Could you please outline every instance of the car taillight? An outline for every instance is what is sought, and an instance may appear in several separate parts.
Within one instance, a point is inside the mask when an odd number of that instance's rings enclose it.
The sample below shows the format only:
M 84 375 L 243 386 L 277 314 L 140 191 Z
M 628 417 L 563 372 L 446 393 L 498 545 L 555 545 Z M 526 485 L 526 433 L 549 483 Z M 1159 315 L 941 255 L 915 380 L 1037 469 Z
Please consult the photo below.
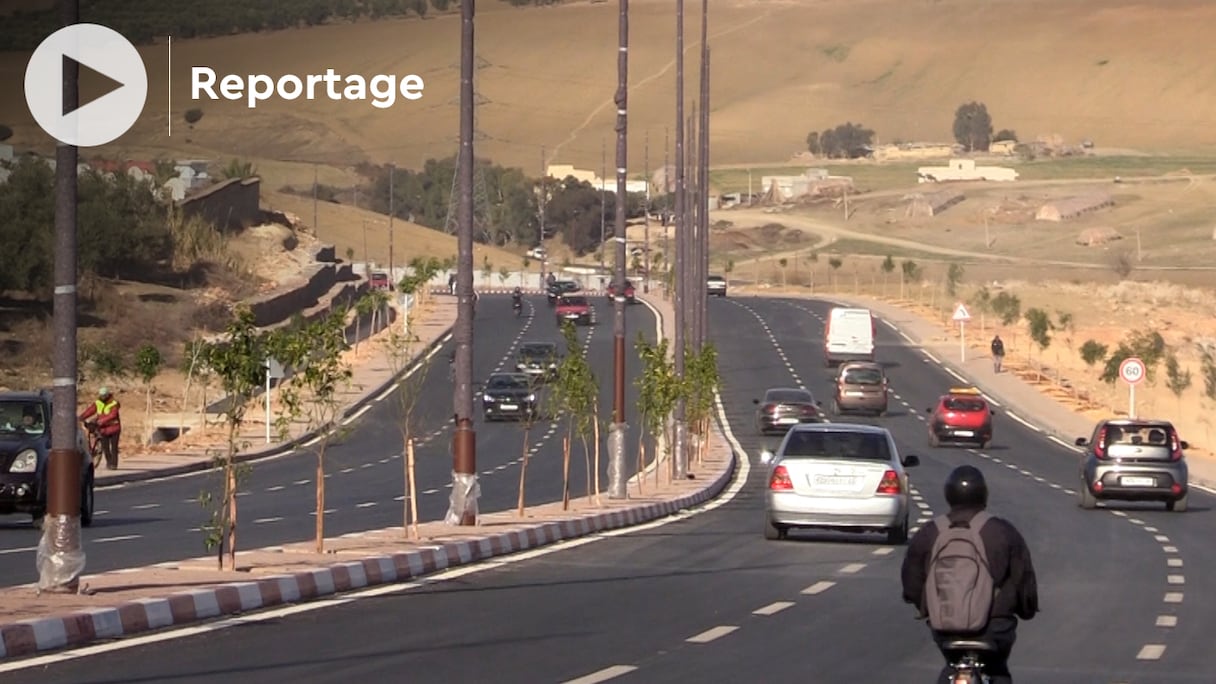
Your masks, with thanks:
M 765 413 L 772 414 L 776 414 L 778 407 L 776 404 L 766 404 L 763 409 Z
M 1171 448 L 1170 461 L 1180 461 L 1183 457 L 1183 453 L 1180 440 L 1175 432 L 1171 437 Z
M 801 406 L 801 413 L 804 415 L 816 415 L 819 413 L 815 407 L 807 405 Z
M 1106 459 L 1106 449 L 1107 427 L 1102 427 L 1095 440 L 1093 445 L 1095 457 L 1099 459 Z
M 778 465 L 774 470 L 771 476 L 769 486 L 769 490 L 792 490 L 793 486 L 792 481 L 785 466 Z
M 899 477 L 895 470 L 887 469 L 880 482 L 876 491 L 877 494 L 897 495 L 901 493 L 902 489 Z

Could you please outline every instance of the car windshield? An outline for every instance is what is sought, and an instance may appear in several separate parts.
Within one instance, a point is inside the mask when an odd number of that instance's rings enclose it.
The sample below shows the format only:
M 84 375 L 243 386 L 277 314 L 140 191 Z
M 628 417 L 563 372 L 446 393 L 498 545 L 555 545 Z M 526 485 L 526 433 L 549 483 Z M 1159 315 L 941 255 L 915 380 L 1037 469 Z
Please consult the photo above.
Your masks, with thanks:
M 720 283 L 725 282 L 724 278 L 720 276 L 709 276 L 708 279 L 709 282 Z
M 1167 445 L 1172 428 L 1158 424 L 1121 424 L 1107 426 L 1106 441 L 1108 446 L 1120 445 L 1151 446 L 1159 446 L 1163 447 Z
M 581 296 L 568 296 L 563 298 L 562 303 L 567 306 L 586 306 L 587 302 L 586 298 Z
M 528 389 L 528 380 L 524 377 L 518 375 L 506 374 L 492 375 L 486 385 L 489 390 L 508 389 Z
M 775 390 L 766 393 L 766 403 L 814 403 L 813 396 L 806 392 L 794 390 Z
M 554 287 L 560 291 L 573 291 L 579 289 L 579 286 L 573 281 L 557 281 Z
M 843 380 L 847 384 L 861 384 L 866 385 L 881 384 L 884 376 L 880 370 L 872 368 L 852 368 L 845 371 Z
M 46 420 L 41 403 L 36 401 L 0 401 L 0 433 L 9 434 L 31 434 L 38 435 L 43 434 L 46 428 Z
M 529 359 L 538 359 L 550 357 L 555 354 L 555 347 L 551 345 L 539 344 L 522 345 L 519 352 L 521 357 Z
M 952 397 L 944 400 L 943 405 L 946 410 L 960 412 L 979 412 L 987 410 L 986 404 L 982 400 L 969 398 L 958 398 Z
M 891 456 L 888 441 L 883 434 L 867 432 L 839 431 L 817 431 L 795 431 L 790 433 L 782 453 L 782 457 L 809 457 L 890 461 Z

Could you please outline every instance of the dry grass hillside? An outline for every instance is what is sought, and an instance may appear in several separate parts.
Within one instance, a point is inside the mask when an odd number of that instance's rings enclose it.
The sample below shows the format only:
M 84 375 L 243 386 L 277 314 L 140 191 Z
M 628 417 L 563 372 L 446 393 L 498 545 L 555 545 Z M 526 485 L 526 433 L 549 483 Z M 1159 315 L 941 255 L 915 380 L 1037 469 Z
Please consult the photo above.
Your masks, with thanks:
M 1216 21 L 1216 4 L 1201 0 L 1026 0 L 977 3 L 971 0 L 720 0 L 713 3 L 711 27 L 714 67 L 712 143 L 715 164 L 783 160 L 802 150 L 806 132 L 853 120 L 876 130 L 880 139 L 949 140 L 955 107 L 972 99 L 987 103 L 997 128 L 1014 128 L 1024 139 L 1054 132 L 1073 142 L 1086 137 L 1106 146 L 1155 150 L 1205 150 L 1216 146 L 1209 118 L 1216 105 L 1216 47 L 1207 34 Z M 173 138 L 167 138 L 165 46 L 146 48 L 151 86 L 142 122 L 119 142 L 125 149 L 162 150 L 206 156 L 319 162 L 345 168 L 364 158 L 416 168 L 425 158 L 451 155 L 457 148 L 458 16 L 447 14 L 430 18 L 326 26 L 263 34 L 174 42 Z M 617 5 L 579 1 L 548 8 L 515 9 L 498 2 L 478 5 L 479 126 L 485 134 L 476 151 L 501 163 L 537 168 L 545 145 L 552 160 L 599 168 L 601 139 L 612 135 Z M 282 74 L 320 72 L 421 74 L 427 83 L 423 99 L 382 110 L 363 104 L 297 100 L 266 103 L 251 111 L 239 102 L 204 102 L 205 118 L 190 132 L 181 117 L 190 105 L 187 65 L 210 64 L 220 72 Z M 640 171 L 645 134 L 649 133 L 653 166 L 661 159 L 664 130 L 672 123 L 673 13 L 671 0 L 636 0 L 631 5 L 630 163 Z M 22 146 L 40 141 L 20 97 L 0 98 L 0 120 L 16 128 L 14 142 Z M 0 55 L 0 81 L 8 92 L 19 92 L 26 55 Z M 699 3 L 688 3 L 689 96 L 695 93 Z

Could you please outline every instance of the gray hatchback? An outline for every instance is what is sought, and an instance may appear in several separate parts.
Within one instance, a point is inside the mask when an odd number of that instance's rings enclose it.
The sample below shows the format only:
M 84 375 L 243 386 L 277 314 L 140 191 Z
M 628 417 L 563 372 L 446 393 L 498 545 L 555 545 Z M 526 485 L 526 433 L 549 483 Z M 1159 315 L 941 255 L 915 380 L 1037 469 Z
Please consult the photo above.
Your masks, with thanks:
M 1089 439 L 1078 437 L 1074 443 L 1087 448 L 1081 464 L 1080 506 L 1091 510 L 1099 500 L 1162 501 L 1170 511 L 1183 512 L 1187 510 L 1188 470 L 1183 451 L 1190 445 L 1180 439 L 1174 426 L 1169 421 L 1130 419 L 1109 419 L 1100 422 Z

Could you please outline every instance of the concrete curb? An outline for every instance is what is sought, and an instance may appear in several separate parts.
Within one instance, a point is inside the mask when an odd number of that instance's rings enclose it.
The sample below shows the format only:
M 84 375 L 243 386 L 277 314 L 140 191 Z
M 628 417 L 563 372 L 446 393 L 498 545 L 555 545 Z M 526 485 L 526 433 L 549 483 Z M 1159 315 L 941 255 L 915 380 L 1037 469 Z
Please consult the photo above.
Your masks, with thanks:
M 435 572 L 562 541 L 652 521 L 707 502 L 723 491 L 736 475 L 740 456 L 732 450 L 728 464 L 706 487 L 671 501 L 647 504 L 532 525 L 520 530 L 459 541 L 437 542 L 435 547 L 366 558 L 306 571 L 270 576 L 259 580 L 228 583 L 204 589 L 176 593 L 169 596 L 125 602 L 119 605 L 0 625 L 0 659 L 27 656 L 51 650 L 77 646 L 215 618 L 310 600 L 371 586 L 407 581 Z
M 422 350 L 406 368 L 365 393 L 344 410 L 340 419 L 346 419 L 361 409 L 376 397 L 401 381 L 405 375 L 421 364 L 433 351 L 444 344 L 451 337 L 453 326 L 449 326 L 433 341 Z M 212 469 L 214 465 L 209 461 L 197 461 L 188 464 L 146 471 L 95 476 L 94 482 L 97 487 L 153 480 Z M 303 444 L 317 437 L 322 431 L 314 430 L 288 441 L 271 447 L 244 453 L 238 453 L 233 460 L 239 464 L 281 455 L 296 450 Z

